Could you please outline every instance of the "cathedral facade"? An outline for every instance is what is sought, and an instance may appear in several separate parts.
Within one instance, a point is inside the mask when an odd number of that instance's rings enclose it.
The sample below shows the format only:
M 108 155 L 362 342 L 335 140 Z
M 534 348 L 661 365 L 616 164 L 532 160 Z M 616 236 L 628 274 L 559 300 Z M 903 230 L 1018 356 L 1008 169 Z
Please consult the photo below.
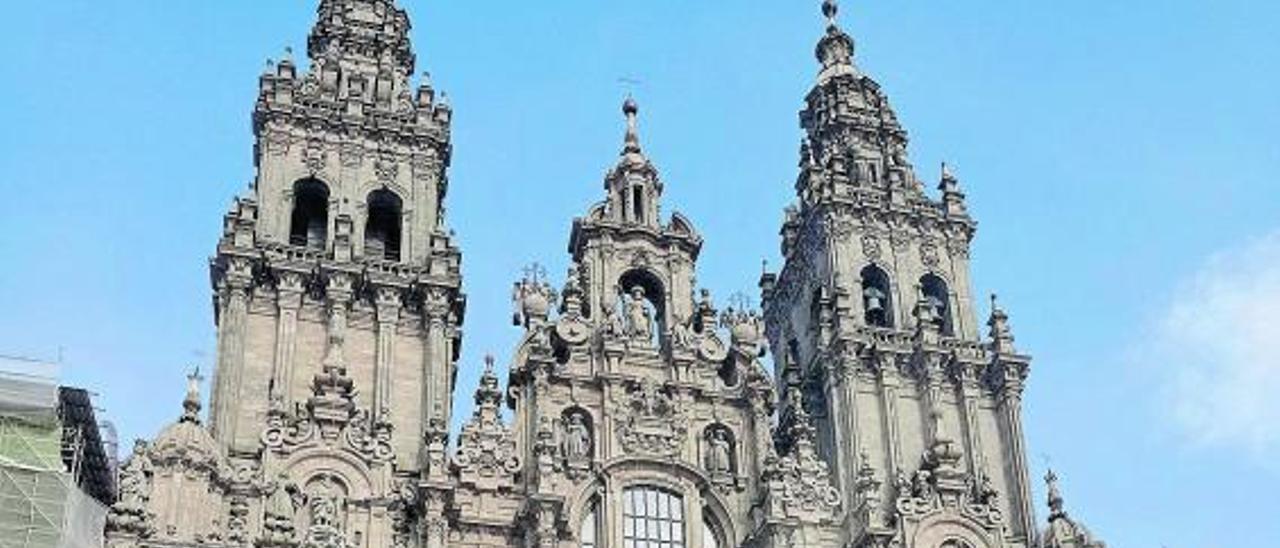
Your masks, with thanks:
M 855 67 L 853 39 L 838 26 L 834 1 L 824 3 L 827 27 L 816 48 L 820 71 L 800 118 L 804 133 L 795 204 L 787 208 L 781 232 L 784 267 L 760 280 L 762 310 L 718 303 L 694 282 L 703 239 L 688 217 L 662 213 L 663 180 L 639 139 L 639 105 L 628 99 L 621 155 L 604 180 L 605 198 L 573 221 L 568 246 L 573 267 L 559 279 L 532 268 L 513 286 L 514 324 L 524 334 L 505 367 L 487 358 L 470 418 L 453 418 L 458 362 L 466 304 L 459 251 L 444 221 L 452 110 L 428 82 L 410 83 L 415 67 L 408 15 L 391 0 L 321 0 L 303 68 L 287 57 L 264 72 L 254 113 L 256 180 L 227 215 L 211 269 L 218 348 L 207 415 L 194 373 L 178 419 L 151 441 L 138 441 L 121 474 L 121 494 L 106 525 L 109 547 L 402 548 L 743 548 L 802 547 L 1004 548 L 1103 546 L 1068 515 L 1051 475 L 1048 526 L 1037 524 L 1021 422 L 1021 399 L 1031 360 L 1015 348 L 1007 316 L 994 301 L 984 330 L 969 280 L 969 249 L 976 227 L 956 178 L 944 168 L 935 200 L 906 159 L 907 137 L 880 87 Z

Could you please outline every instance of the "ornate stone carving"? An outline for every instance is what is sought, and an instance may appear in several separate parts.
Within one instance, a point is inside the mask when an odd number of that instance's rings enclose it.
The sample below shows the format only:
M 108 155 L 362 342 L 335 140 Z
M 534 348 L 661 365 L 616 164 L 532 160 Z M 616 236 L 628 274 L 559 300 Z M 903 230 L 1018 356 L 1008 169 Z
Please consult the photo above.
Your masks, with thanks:
M 556 292 L 547 281 L 545 271 L 541 266 L 536 264 L 525 268 L 525 277 L 514 285 L 512 298 L 514 310 L 513 315 L 513 324 L 521 326 L 531 330 L 545 325 L 549 316 L 552 303 L 556 302 Z
M 675 457 L 679 455 L 685 443 L 687 432 L 687 418 L 668 390 L 660 387 L 650 381 L 646 380 L 628 388 L 619 403 L 619 414 L 617 432 L 620 446 L 626 453 L 668 457 Z
M 119 488 L 120 498 L 110 509 L 107 519 L 107 531 L 142 538 L 150 537 L 155 530 L 152 520 L 152 514 L 148 508 L 150 497 L 153 466 L 148 454 L 149 447 L 145 441 L 137 439 L 131 456 L 122 469 L 119 476 Z
M 514 475 L 521 469 L 521 461 L 514 438 L 508 427 L 502 423 L 499 413 L 502 397 L 498 380 L 493 371 L 494 359 L 490 355 L 486 360 L 486 369 L 480 380 L 480 385 L 475 394 L 476 407 L 471 419 L 463 428 L 459 437 L 458 449 L 453 458 L 454 472 L 463 484 L 482 491 L 496 491 L 500 489 L 511 489 L 514 485 Z
M 387 463 L 394 458 L 392 444 L 392 427 L 388 410 L 384 409 L 373 415 L 370 411 L 356 408 L 354 383 L 346 374 L 345 368 L 327 364 L 322 372 L 314 376 L 312 385 L 313 395 L 304 406 L 296 406 L 292 412 L 286 409 L 283 399 L 277 395 L 272 397 L 266 420 L 267 425 L 259 439 L 265 448 L 288 455 L 302 447 L 320 444 L 337 445 L 340 441 L 345 448 L 370 463 Z

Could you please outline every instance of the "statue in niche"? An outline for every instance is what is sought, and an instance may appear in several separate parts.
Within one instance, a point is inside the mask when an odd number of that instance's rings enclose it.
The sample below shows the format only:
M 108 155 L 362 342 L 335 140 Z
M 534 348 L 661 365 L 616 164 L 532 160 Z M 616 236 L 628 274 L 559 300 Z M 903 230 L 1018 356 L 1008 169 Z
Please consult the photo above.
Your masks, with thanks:
M 723 428 L 713 428 L 708 432 L 707 439 L 706 469 L 713 475 L 724 475 L 732 473 L 732 443 L 729 438 L 729 434 Z
M 654 332 L 653 325 L 653 314 L 646 301 L 644 287 L 636 286 L 630 290 L 630 299 L 627 303 L 626 310 L 629 327 L 628 334 L 632 340 L 648 342 L 652 340 Z
M 564 419 L 564 450 L 566 458 L 572 461 L 579 461 L 590 460 L 592 448 L 591 433 L 585 418 L 581 412 L 572 412 Z

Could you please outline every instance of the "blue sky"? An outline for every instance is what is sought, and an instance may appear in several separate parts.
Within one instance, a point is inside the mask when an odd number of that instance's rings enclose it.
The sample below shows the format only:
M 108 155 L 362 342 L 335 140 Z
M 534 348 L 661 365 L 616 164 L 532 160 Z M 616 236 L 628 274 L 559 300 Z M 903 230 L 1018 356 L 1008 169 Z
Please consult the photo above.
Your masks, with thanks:
M 1280 540 L 1274 492 L 1280 485 L 1280 325 L 1280 138 L 1280 4 L 1253 0 L 1194 1 L 954 2 L 845 2 L 842 21 L 859 42 L 858 64 L 882 83 L 912 137 L 912 161 L 929 181 L 943 159 L 954 165 L 981 225 L 974 253 L 978 294 L 999 290 L 1022 346 L 1036 357 L 1026 405 L 1026 429 L 1038 477 L 1048 462 L 1062 475 L 1069 508 L 1116 547 L 1275 546 Z M 206 265 L 228 203 L 252 180 L 250 113 L 262 64 L 289 44 L 300 51 L 313 18 L 314 0 L 63 0 L 9 5 L 0 53 L 0 353 L 64 358 L 67 380 L 92 388 L 126 439 L 151 434 L 178 415 L 185 369 L 212 361 L 212 318 Z M 642 139 L 668 184 L 664 204 L 691 217 L 707 239 L 698 279 L 720 296 L 754 289 L 762 258 L 777 264 L 779 212 L 791 200 L 799 136 L 796 114 L 816 72 L 811 50 L 823 27 L 816 1 L 494 2 L 401 0 L 411 11 L 420 64 L 452 98 L 456 113 L 449 223 L 460 233 L 470 303 L 459 402 L 464 413 L 484 352 L 505 356 L 519 334 L 507 325 L 509 285 L 529 261 L 563 273 L 570 220 L 600 198 L 603 171 L 615 161 L 622 134 L 619 101 L 630 88 L 642 106 Z

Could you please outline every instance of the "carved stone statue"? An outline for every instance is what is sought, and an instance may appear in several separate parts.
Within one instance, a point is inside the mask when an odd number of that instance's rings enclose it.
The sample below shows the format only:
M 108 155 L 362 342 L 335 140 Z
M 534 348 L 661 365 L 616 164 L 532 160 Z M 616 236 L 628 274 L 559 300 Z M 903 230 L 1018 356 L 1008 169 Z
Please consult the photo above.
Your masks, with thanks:
M 732 473 L 732 444 L 726 432 L 722 429 L 717 428 L 710 431 L 707 437 L 707 449 L 706 465 L 708 472 L 714 475 L 728 474 Z
M 627 336 L 627 329 L 623 318 L 619 315 L 616 304 L 610 303 L 605 306 L 603 321 L 600 327 L 602 335 L 607 339 L 615 339 Z
M 148 444 L 142 440 L 136 440 L 132 455 L 120 473 L 120 497 L 121 505 L 127 508 L 143 508 L 149 498 L 150 486 L 150 477 L 152 473 L 152 464 L 147 454 Z
M 570 460 L 589 460 L 591 455 L 592 447 L 591 433 L 585 419 L 580 412 L 573 412 L 565 420 L 565 427 L 564 449 L 566 457 Z
M 672 343 L 675 348 L 682 349 L 693 349 L 695 337 L 693 327 L 688 319 L 677 317 L 672 332 Z
M 639 285 L 630 290 L 631 297 L 627 304 L 626 312 L 628 321 L 628 336 L 635 341 L 650 341 L 653 337 L 653 314 L 648 307 L 645 297 L 645 290 Z

